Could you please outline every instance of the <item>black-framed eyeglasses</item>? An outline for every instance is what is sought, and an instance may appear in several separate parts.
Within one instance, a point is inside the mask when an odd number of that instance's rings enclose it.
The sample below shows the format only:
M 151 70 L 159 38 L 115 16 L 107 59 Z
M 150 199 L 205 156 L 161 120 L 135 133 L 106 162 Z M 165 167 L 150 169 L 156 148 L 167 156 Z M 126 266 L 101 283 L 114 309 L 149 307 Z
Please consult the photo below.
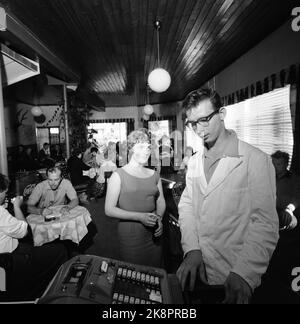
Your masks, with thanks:
M 186 126 L 193 129 L 197 129 L 197 126 L 200 125 L 205 127 L 209 125 L 209 121 L 211 120 L 214 115 L 218 114 L 220 110 L 217 110 L 215 111 L 209 115 L 205 117 L 202 117 L 195 121 L 187 121 L 185 122 L 185 126 Z

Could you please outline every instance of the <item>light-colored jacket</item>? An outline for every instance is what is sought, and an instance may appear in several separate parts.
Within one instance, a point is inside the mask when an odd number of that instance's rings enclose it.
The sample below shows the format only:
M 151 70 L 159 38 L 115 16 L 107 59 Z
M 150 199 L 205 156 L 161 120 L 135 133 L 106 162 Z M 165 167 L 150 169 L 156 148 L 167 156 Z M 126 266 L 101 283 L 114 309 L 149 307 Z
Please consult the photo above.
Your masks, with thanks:
M 196 154 L 190 159 L 186 179 L 186 187 L 182 195 L 179 205 L 179 220 L 182 237 L 182 246 L 185 254 L 192 250 L 201 250 L 205 264 L 209 284 L 223 284 L 230 272 L 234 272 L 246 280 L 253 289 L 260 285 L 261 277 L 265 272 L 279 237 L 278 230 L 278 216 L 276 210 L 276 194 L 275 171 L 270 158 L 265 153 L 242 141 L 238 141 L 238 157 L 225 156 L 220 161 L 209 183 L 207 183 L 204 171 L 202 152 Z

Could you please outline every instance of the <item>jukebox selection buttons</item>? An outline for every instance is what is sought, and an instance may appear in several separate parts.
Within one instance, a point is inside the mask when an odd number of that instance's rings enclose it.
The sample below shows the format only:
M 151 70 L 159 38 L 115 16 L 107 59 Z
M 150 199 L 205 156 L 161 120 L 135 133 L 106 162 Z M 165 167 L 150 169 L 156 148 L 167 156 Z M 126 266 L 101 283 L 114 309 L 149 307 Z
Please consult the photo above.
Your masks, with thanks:
M 132 271 L 132 277 L 131 275 L 132 280 L 136 280 L 137 273 L 135 272 L 137 271 Z

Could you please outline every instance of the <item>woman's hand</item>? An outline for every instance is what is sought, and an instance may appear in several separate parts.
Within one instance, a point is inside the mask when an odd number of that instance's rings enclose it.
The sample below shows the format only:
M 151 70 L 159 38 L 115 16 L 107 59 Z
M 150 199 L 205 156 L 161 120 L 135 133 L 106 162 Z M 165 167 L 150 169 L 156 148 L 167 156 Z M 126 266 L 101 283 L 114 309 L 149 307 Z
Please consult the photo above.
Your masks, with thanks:
M 157 219 L 157 215 L 156 215 L 152 213 L 144 213 L 141 218 L 141 223 L 144 225 L 148 227 L 154 227 L 156 225 Z
M 154 233 L 155 238 L 156 237 L 160 237 L 163 233 L 163 226 L 162 221 L 160 217 L 158 217 L 157 224 L 158 222 L 158 227 Z

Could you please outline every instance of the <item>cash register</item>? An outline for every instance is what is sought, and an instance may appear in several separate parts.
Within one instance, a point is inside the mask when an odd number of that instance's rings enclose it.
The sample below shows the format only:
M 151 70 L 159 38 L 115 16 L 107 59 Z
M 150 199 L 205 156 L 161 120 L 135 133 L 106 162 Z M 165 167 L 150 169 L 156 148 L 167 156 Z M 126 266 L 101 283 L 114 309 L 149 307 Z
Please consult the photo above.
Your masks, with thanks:
M 103 257 L 87 255 L 80 255 L 63 264 L 41 298 L 38 301 L 39 304 L 150 304 L 154 305 L 167 304 L 179 304 L 183 303 L 183 299 L 179 283 L 176 275 L 168 275 L 165 270 L 159 268 L 137 265 Z

